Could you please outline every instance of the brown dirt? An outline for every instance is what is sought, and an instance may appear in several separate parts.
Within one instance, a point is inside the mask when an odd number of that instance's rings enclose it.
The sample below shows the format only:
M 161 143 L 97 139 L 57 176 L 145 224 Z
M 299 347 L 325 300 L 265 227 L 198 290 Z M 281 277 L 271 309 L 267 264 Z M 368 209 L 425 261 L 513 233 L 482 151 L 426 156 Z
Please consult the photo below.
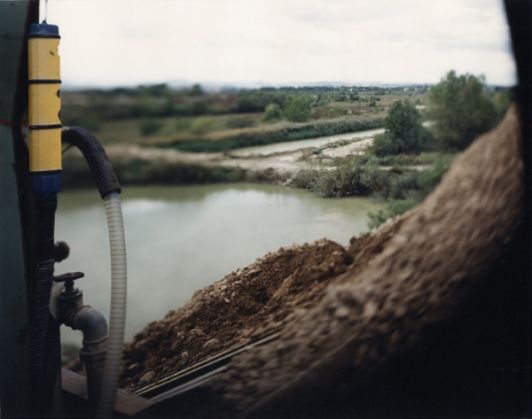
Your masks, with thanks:
M 485 288 L 492 270 L 511 242 L 522 217 L 523 169 L 520 146 L 520 126 L 516 109 L 512 108 L 497 128 L 481 137 L 456 160 L 436 190 L 419 206 L 400 219 L 387 224 L 378 233 L 353 242 L 348 250 L 354 257 L 354 264 L 328 286 L 323 298 L 303 315 L 297 314 L 281 332 L 279 338 L 245 352 L 232 359 L 227 369 L 213 386 L 231 408 L 247 417 L 290 408 L 296 412 L 338 385 L 349 374 L 355 381 L 375 374 L 399 354 L 411 351 L 430 336 L 435 326 L 451 319 L 453 314 L 473 301 L 481 287 Z M 507 289 L 515 288 L 515 277 L 502 278 L 509 281 Z M 452 329 L 457 331 L 461 323 L 459 317 Z M 484 323 L 469 333 L 478 333 Z M 357 399 L 355 391 L 348 397 Z
M 309 400 L 308 390 L 334 385 L 348 371 L 354 375 L 367 376 L 401 350 L 407 350 L 434 325 L 449 317 L 460 303 L 470 296 L 510 241 L 521 216 L 522 191 L 518 112 L 513 108 L 498 128 L 478 139 L 453 165 L 439 187 L 418 207 L 385 225 L 376 232 L 353 239 L 347 249 L 327 240 L 321 240 L 313 244 L 281 249 L 230 275 L 196 294 L 186 306 L 149 325 L 125 350 L 126 371 L 121 385 L 136 388 L 224 349 L 237 345 L 267 329 L 283 326 L 278 339 L 239 355 L 231 361 L 228 369 L 213 386 L 235 412 L 253 412 L 265 405 L 281 405 L 288 400 Z
M 184 368 L 209 356 L 246 342 L 268 331 L 281 328 L 288 323 L 291 315 L 304 312 L 312 307 L 323 297 L 326 287 L 333 282 L 339 283 L 346 279 L 341 274 L 347 271 L 353 272 L 364 267 L 371 258 L 382 251 L 385 244 L 401 224 L 403 217 L 394 222 L 385 224 L 378 232 L 351 238 L 349 247 L 345 248 L 334 242 L 324 239 L 300 246 L 285 247 L 268 254 L 246 267 L 233 272 L 217 282 L 196 293 L 188 304 L 176 311 L 170 311 L 162 320 L 150 323 L 145 329 L 136 335 L 132 343 L 126 345 L 124 353 L 125 366 L 121 386 L 133 389 L 150 383 L 170 373 Z
M 322 297 L 324 288 L 351 264 L 353 257 L 341 246 L 329 240 L 321 240 L 311 244 L 282 248 L 259 259 L 250 266 L 231 273 L 221 280 L 196 293 L 187 305 L 176 311 L 170 311 L 162 320 L 149 324 L 125 349 L 125 371 L 121 385 L 131 388 L 141 386 L 159 378 L 172 371 L 181 369 L 202 359 L 207 356 L 244 342 L 254 336 L 281 326 L 294 311 L 307 309 Z

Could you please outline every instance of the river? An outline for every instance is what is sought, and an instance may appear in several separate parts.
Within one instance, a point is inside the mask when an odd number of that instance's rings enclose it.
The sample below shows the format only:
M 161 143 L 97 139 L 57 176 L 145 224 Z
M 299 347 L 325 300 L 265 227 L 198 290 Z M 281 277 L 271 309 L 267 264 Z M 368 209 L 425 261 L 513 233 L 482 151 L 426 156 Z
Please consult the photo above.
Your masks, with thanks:
M 350 237 L 367 229 L 367 213 L 381 207 L 377 204 L 365 198 L 322 199 L 306 191 L 270 185 L 238 184 L 156 187 L 127 187 L 122 195 L 128 251 L 128 310 L 126 339 L 130 339 L 149 322 L 163 317 L 167 312 L 184 304 L 194 292 L 222 277 L 236 268 L 245 266 L 266 253 L 293 243 L 303 243 L 326 237 L 346 245 Z M 83 290 L 85 303 L 93 306 L 108 316 L 109 308 L 110 277 L 106 222 L 103 204 L 96 190 L 83 191 L 68 191 L 60 194 L 56 225 L 56 239 L 66 241 L 71 247 L 71 256 L 56 266 L 56 272 L 84 271 L 86 277 L 77 281 L 77 286 Z M 80 333 L 62 327 L 63 342 L 81 344 Z

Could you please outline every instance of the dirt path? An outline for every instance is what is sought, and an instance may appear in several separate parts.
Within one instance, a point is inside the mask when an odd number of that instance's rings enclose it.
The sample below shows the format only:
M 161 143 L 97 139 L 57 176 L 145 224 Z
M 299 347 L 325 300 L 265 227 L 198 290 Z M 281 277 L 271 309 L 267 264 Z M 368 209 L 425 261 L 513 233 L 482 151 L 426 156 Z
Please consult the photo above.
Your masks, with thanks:
M 373 137 L 368 137 L 347 141 L 343 140 L 316 148 L 312 147 L 303 147 L 299 149 L 259 156 L 248 156 L 242 157 L 236 154 L 219 152 L 213 153 L 195 153 L 178 151 L 173 149 L 150 147 L 144 147 L 136 145 L 122 144 L 107 146 L 107 153 L 113 161 L 136 159 L 160 162 L 166 164 L 195 164 L 210 167 L 227 167 L 240 168 L 256 173 L 272 172 L 280 179 L 289 179 L 302 169 L 318 168 L 327 166 L 336 158 L 344 158 L 350 155 L 358 155 L 363 153 L 373 144 Z

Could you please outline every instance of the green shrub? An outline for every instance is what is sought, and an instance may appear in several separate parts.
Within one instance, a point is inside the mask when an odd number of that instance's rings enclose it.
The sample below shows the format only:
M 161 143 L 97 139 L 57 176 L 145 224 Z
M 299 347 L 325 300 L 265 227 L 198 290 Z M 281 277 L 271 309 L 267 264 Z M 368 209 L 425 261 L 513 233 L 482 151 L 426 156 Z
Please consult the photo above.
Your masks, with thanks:
M 238 116 L 230 118 L 226 121 L 226 127 L 231 128 L 243 128 L 250 127 L 255 125 L 255 120 L 252 116 L 240 115 L 242 116 Z
M 318 171 L 314 170 L 307 169 L 303 169 L 296 173 L 296 175 L 292 178 L 291 182 L 291 186 L 298 188 L 308 189 L 310 190 L 314 190 L 316 182 L 316 179 L 318 175 Z
M 375 155 L 380 156 L 395 155 L 401 153 L 399 145 L 389 133 L 385 132 L 386 133 L 379 134 L 374 137 L 373 145 L 372 148 Z
M 443 155 L 437 158 L 431 169 L 422 172 L 418 175 L 420 190 L 423 196 L 428 195 L 441 180 L 444 175 L 447 171 L 450 166 L 453 157 L 447 155 Z
M 265 107 L 264 112 L 262 117 L 263 121 L 270 121 L 277 120 L 282 118 L 282 113 L 281 109 L 279 105 L 275 103 L 270 103 Z
M 189 119 L 180 118 L 176 119 L 174 126 L 175 131 L 179 132 L 188 130 L 190 128 L 191 124 L 191 123 L 190 119 Z
M 139 125 L 140 132 L 142 136 L 148 136 L 156 133 L 159 132 L 163 125 L 164 124 L 160 121 L 156 119 L 148 118 L 144 118 L 140 120 Z
M 418 204 L 418 202 L 414 199 L 403 199 L 399 200 L 393 201 L 388 205 L 386 209 L 379 210 L 376 212 L 370 212 L 368 215 L 369 219 L 368 223 L 368 227 L 372 229 L 376 228 L 382 224 L 390 218 L 404 213 Z
M 61 112 L 61 116 L 65 126 L 80 126 L 85 128 L 93 132 L 100 132 L 101 124 L 97 116 L 89 112 L 83 113 L 79 113 L 74 112 L 70 113 L 66 113 L 66 117 L 63 117 L 63 112 Z
M 289 121 L 298 122 L 303 122 L 309 119 L 310 115 L 311 107 L 310 100 L 303 96 L 297 95 L 299 96 L 292 96 L 285 107 L 283 112 L 286 117 Z
M 380 169 L 378 163 L 374 157 L 370 156 L 357 156 L 348 160 L 331 170 L 321 170 L 311 171 L 307 170 L 299 172 L 293 181 L 294 186 L 307 188 L 324 197 L 360 196 L 377 195 L 388 196 L 390 187 L 390 180 L 389 173 Z
M 404 199 L 411 195 L 413 191 L 419 191 L 421 187 L 420 184 L 419 173 L 415 172 L 404 173 L 393 178 L 391 185 L 389 197 L 393 199 Z
M 198 117 L 193 120 L 190 127 L 191 131 L 195 134 L 204 134 L 212 130 L 215 126 L 215 121 L 214 119 L 210 117 L 202 116 L 203 117 Z
M 368 224 L 370 228 L 375 228 L 391 217 L 405 212 L 419 203 L 429 194 L 430 194 L 440 181 L 450 166 L 451 161 L 451 157 L 447 155 L 442 155 L 437 158 L 432 168 L 428 170 L 420 172 L 409 172 L 391 177 L 391 189 L 388 197 L 395 199 L 388 204 L 385 209 L 369 214 L 370 220 Z

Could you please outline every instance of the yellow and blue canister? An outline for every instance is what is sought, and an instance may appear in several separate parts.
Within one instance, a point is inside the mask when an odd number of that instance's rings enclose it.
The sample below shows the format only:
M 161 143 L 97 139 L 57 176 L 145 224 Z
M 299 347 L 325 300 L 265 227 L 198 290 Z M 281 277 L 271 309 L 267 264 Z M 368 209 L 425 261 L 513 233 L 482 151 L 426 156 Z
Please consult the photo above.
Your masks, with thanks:
M 60 62 L 58 50 L 60 36 L 58 26 L 43 23 L 30 25 L 28 46 L 29 106 L 28 110 L 29 128 L 29 162 L 33 189 L 34 193 L 41 195 L 57 194 L 60 190 L 62 165 L 61 156 L 61 130 L 60 109 L 61 105 L 60 96 Z

